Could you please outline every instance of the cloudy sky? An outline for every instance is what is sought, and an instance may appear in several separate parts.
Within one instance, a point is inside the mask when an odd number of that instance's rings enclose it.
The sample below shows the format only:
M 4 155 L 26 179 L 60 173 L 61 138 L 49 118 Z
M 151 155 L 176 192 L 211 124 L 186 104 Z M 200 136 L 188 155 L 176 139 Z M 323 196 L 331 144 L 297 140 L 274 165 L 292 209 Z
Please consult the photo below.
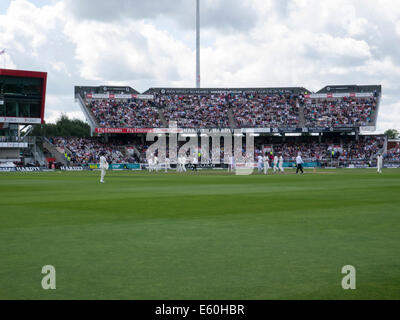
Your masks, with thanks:
M 400 129 L 400 0 L 201 0 L 202 25 L 201 46 L 202 87 L 251 87 L 302 86 L 314 92 L 326 85 L 341 84 L 382 84 L 383 96 L 378 123 L 378 133 L 390 128 Z M 84 119 L 73 98 L 73 85 L 128 85 L 142 92 L 150 87 L 193 87 L 195 83 L 195 0 L 0 0 L 0 49 L 6 48 L 6 55 L 0 57 L 0 67 L 44 71 L 48 71 L 48 85 L 46 121 L 53 123 L 61 113 Z

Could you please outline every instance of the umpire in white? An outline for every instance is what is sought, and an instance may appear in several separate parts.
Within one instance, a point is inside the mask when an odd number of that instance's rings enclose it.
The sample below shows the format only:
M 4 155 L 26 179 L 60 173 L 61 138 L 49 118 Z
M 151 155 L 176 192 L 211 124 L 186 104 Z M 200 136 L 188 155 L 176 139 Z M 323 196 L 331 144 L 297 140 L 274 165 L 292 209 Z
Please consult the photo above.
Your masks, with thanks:
M 302 174 L 304 173 L 303 168 L 303 161 L 301 155 L 301 153 L 298 153 L 298 156 L 296 158 L 296 166 L 297 164 L 296 175 L 300 170 Z
M 101 153 L 100 161 L 101 177 L 100 182 L 103 183 L 104 183 L 104 177 L 106 173 L 106 169 L 107 171 L 109 167 L 109 165 L 107 161 L 105 155 L 107 154 L 104 152 Z

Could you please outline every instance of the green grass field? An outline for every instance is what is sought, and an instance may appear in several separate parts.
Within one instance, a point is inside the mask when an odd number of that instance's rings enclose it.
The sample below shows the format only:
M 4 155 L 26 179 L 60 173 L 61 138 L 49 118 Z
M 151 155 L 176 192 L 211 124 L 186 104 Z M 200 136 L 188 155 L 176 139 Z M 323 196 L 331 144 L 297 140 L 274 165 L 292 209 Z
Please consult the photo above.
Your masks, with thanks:
M 311 171 L 301 177 L 293 174 L 238 176 L 221 173 L 202 172 L 198 174 L 108 172 L 105 184 L 99 184 L 99 172 L 0 173 L 0 299 L 400 299 L 400 170 L 386 169 L 381 176 L 369 169 L 345 170 Z M 57 273 L 57 290 L 43 290 L 41 285 L 43 265 L 54 265 Z M 357 271 L 357 290 L 343 290 L 341 285 L 343 265 L 353 265 Z

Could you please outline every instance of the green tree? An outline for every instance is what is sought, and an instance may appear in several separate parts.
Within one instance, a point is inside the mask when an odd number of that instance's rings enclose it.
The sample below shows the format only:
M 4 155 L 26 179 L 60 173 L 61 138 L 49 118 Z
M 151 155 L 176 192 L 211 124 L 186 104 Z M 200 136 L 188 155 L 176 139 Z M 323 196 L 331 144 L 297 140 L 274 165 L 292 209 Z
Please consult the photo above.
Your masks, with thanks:
M 49 123 L 51 124 L 45 124 L 36 126 L 32 131 L 30 135 L 33 136 L 38 136 L 53 137 L 60 136 L 67 137 L 74 136 L 79 137 L 90 136 L 90 126 L 85 122 L 81 120 L 77 119 L 69 119 L 64 113 L 56 122 L 55 124 Z
M 399 132 L 395 129 L 389 129 L 387 130 L 386 130 L 384 134 L 387 135 L 389 139 L 397 139 L 399 136 Z

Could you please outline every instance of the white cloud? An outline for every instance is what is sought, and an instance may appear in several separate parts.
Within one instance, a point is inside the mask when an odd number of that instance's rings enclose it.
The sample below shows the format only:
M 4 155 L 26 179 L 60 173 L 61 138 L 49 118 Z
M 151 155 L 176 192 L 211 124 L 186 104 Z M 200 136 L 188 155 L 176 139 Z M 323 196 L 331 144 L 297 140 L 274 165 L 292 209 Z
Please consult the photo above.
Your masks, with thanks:
M 383 104 L 381 105 L 381 109 L 378 115 L 377 124 L 377 130 L 381 132 L 383 132 L 388 129 L 393 128 L 399 129 L 400 117 L 400 102 L 395 102 L 397 103 L 389 104 Z
M 59 119 L 62 114 L 66 114 L 69 117 L 73 119 L 79 119 L 84 120 L 84 116 L 79 107 L 74 102 L 73 95 L 60 95 L 48 94 L 46 98 L 45 119 L 46 123 L 54 123 L 58 119 Z M 68 108 L 61 108 L 58 106 L 68 106 Z
M 113 23 L 112 25 L 93 21 L 78 22 L 72 19 L 66 23 L 64 32 L 76 46 L 75 57 L 80 65 L 80 77 L 97 81 L 137 81 L 149 79 L 168 79 L 172 81 L 191 77 L 186 68 L 181 67 L 192 62 L 194 57 L 194 52 L 180 41 L 172 37 L 167 32 L 157 29 L 153 26 L 142 22 Z M 176 63 L 178 55 L 180 64 Z

